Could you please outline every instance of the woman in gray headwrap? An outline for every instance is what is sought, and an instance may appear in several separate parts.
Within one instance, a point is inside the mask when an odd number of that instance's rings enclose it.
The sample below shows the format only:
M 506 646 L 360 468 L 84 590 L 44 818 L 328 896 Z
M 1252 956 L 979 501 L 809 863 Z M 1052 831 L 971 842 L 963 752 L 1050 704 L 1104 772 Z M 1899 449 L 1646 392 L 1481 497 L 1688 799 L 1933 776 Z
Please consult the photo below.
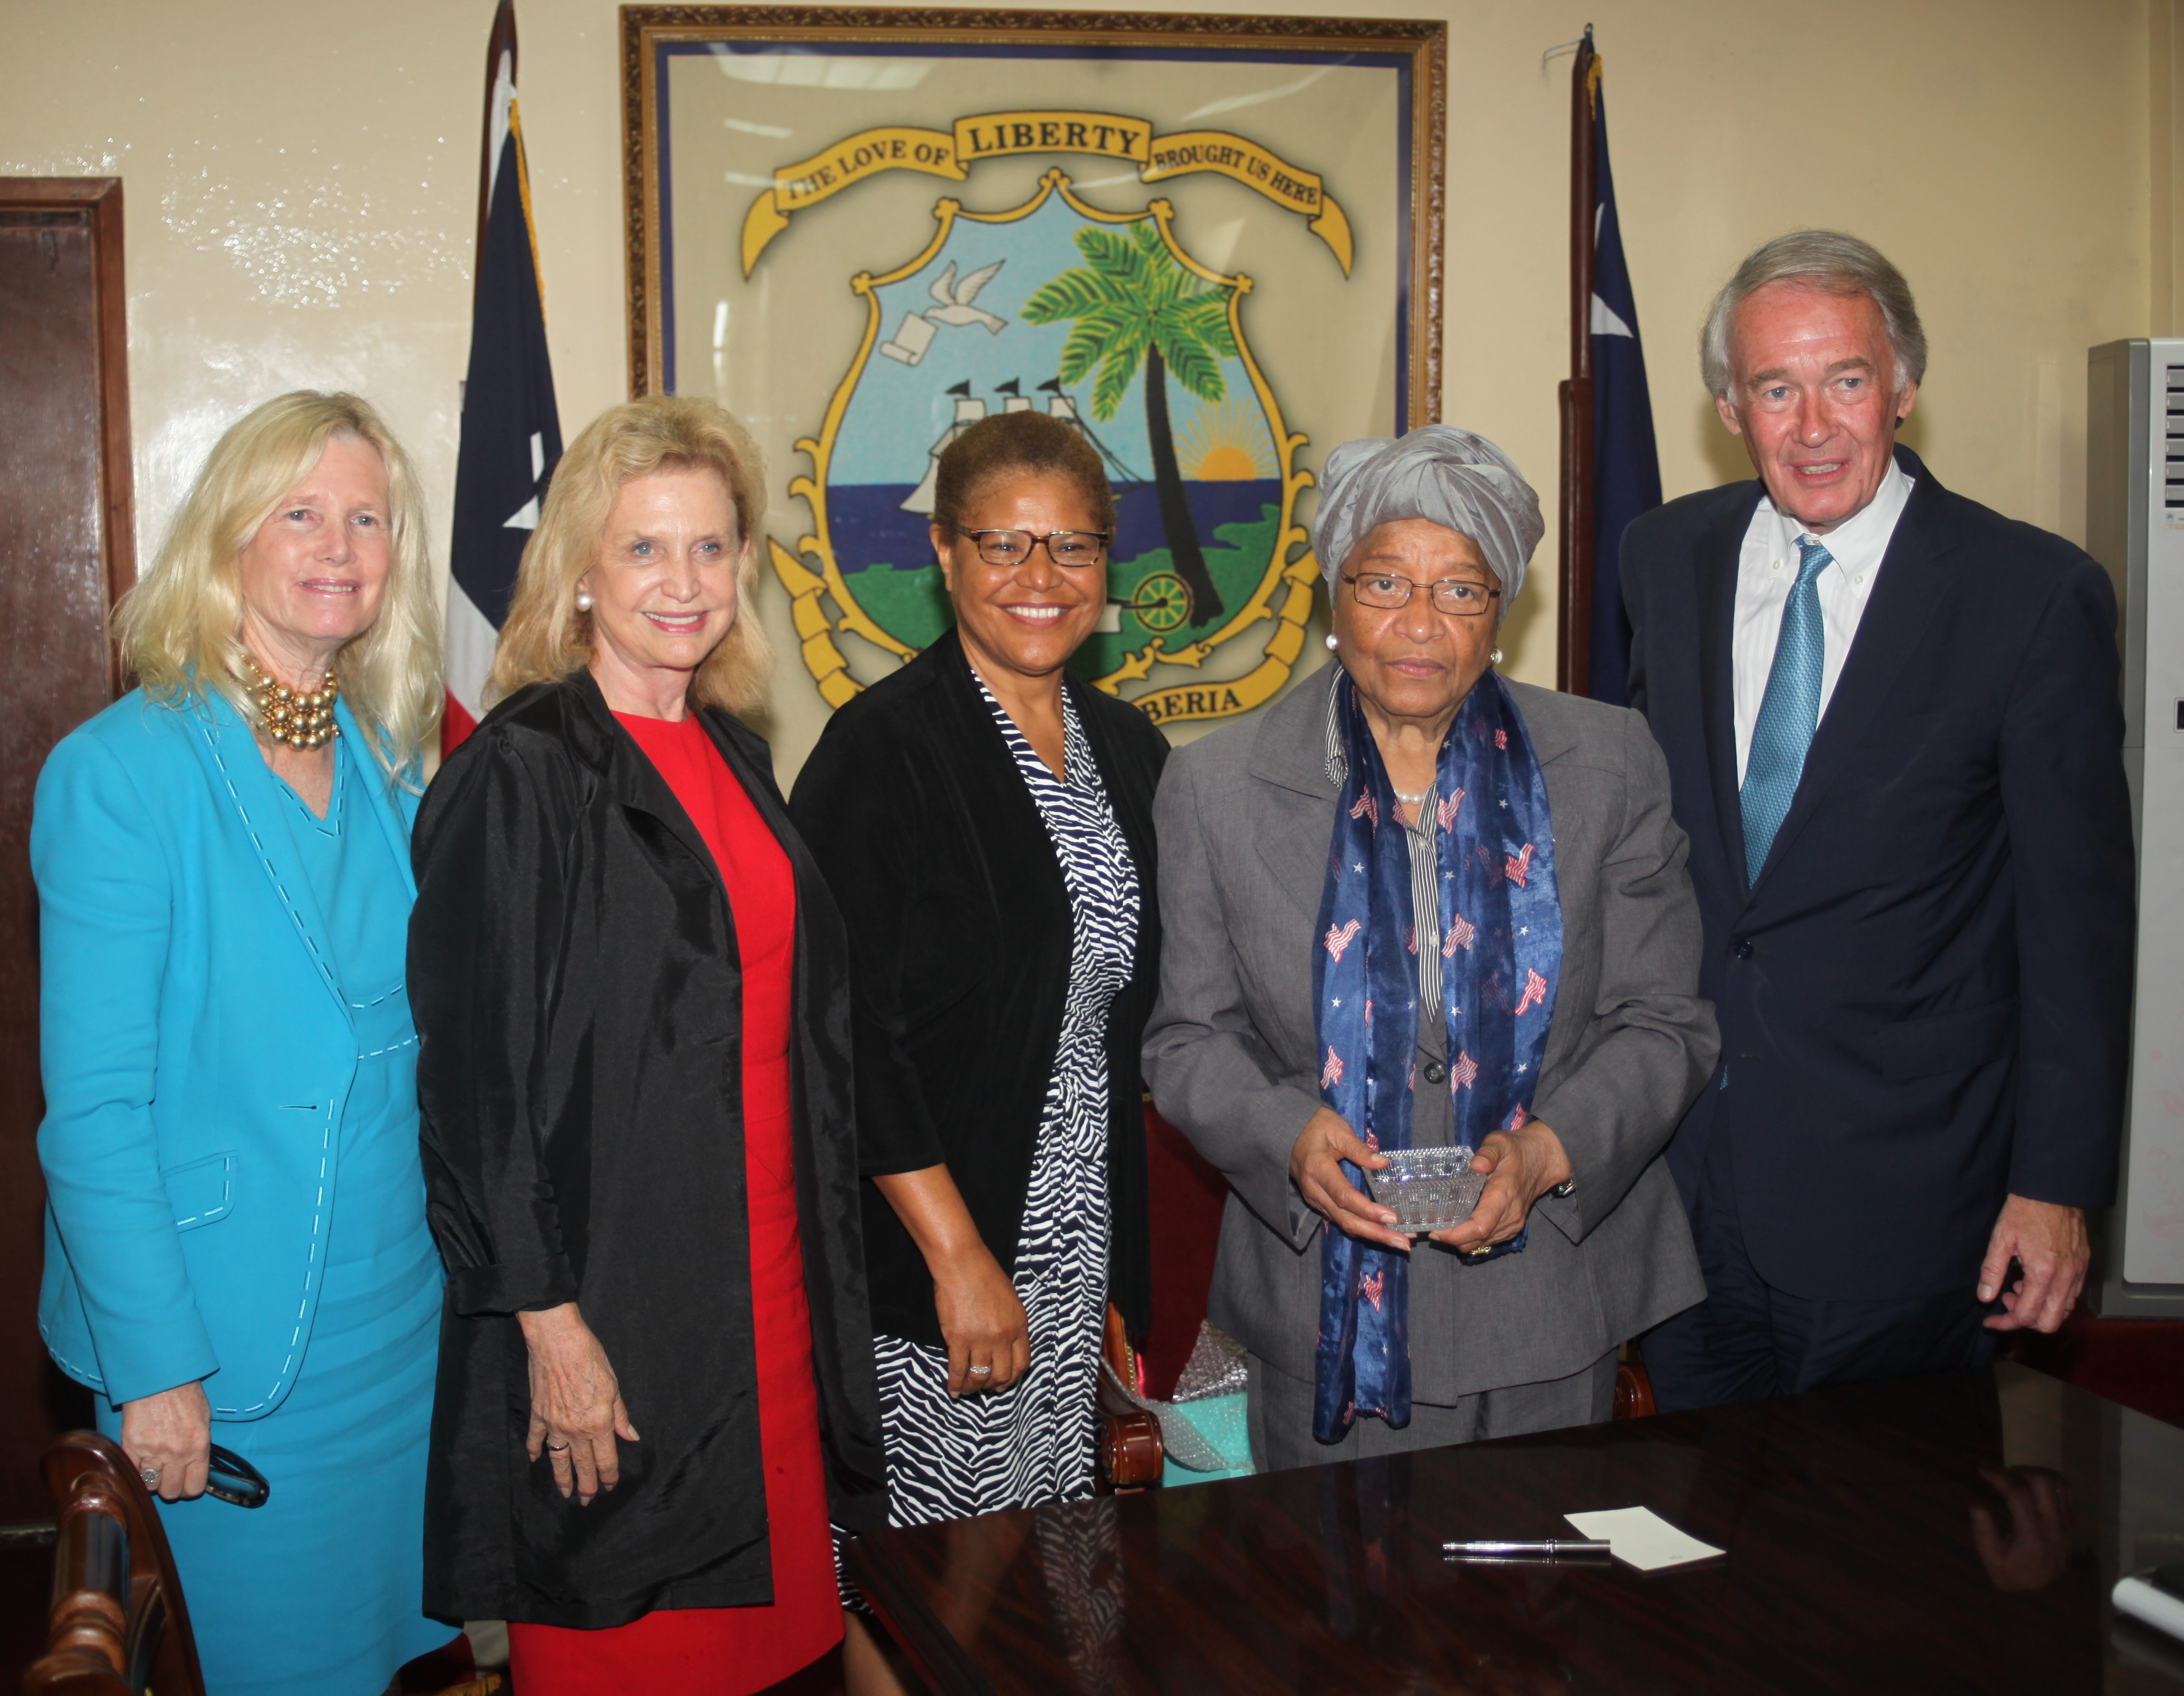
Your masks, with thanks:
M 1349 443 L 1329 455 L 1316 525 L 1338 660 L 1262 715 L 1176 751 L 1156 800 L 1164 949 L 1161 999 L 1146 1033 L 1145 1073 L 1159 1107 L 1229 1180 L 1209 1316 L 1250 1351 L 1250 1431 L 1262 1470 L 1600 1420 L 1610 1414 L 1618 1343 L 1704 1297 L 1687 1225 L 1659 1154 L 1713 1064 L 1719 1041 L 1709 1006 L 1696 998 L 1701 934 L 1663 759 L 1637 714 L 1502 678 L 1495 643 L 1544 529 L 1536 495 L 1502 450 L 1469 431 L 1428 425 L 1397 440 Z M 1465 1222 L 1413 1240 L 1365 1186 L 1394 1150 L 1468 1147 L 1485 1187 Z

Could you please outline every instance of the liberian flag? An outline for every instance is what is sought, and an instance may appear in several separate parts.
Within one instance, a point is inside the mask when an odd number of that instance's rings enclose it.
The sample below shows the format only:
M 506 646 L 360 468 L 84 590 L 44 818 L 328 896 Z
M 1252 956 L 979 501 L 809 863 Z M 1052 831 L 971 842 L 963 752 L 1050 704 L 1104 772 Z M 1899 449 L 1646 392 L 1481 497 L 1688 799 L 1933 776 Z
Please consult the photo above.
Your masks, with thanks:
M 517 48 L 513 0 L 500 0 L 490 36 L 472 337 L 462 409 L 447 605 L 448 700 L 441 742 L 443 756 L 464 739 L 483 714 L 482 693 L 524 548 L 538 523 L 541 499 L 562 449 L 543 312 L 543 299 L 516 93 Z

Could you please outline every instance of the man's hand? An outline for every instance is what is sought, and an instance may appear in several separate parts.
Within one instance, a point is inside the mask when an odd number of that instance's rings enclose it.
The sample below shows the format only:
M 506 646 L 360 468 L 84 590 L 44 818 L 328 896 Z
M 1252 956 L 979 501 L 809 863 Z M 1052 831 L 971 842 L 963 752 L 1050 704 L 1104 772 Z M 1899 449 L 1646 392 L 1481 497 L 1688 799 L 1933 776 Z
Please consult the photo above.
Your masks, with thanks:
M 1474 1171 L 1492 1174 L 1470 1218 L 1457 1226 L 1433 1235 L 1430 1240 L 1462 1252 L 1478 1252 L 1514 1238 L 1524 1226 L 1531 1205 L 1543 1194 L 1572 1177 L 1572 1166 L 1557 1135 L 1543 1121 L 1531 1120 L 1518 1130 L 1493 1132 L 1485 1138 L 1471 1163 Z
M 2083 1209 L 2036 1201 L 2013 1194 L 2008 1196 L 1997 1221 L 1979 1276 L 1978 1299 L 1985 1304 L 1999 1297 L 2006 1311 L 1986 1318 L 1985 1326 L 1996 1331 L 2031 1330 L 2053 1333 L 2073 1309 L 2082 1290 L 2090 1260 L 2090 1242 Z M 2013 1258 L 2023 1275 L 2005 1290 L 2004 1286 Z
M 1399 1215 L 1378 1204 L 1355 1186 L 1340 1169 L 1345 1159 L 1370 1172 L 1385 1167 L 1388 1160 L 1357 1138 L 1346 1121 L 1331 1109 L 1322 1106 L 1306 1124 L 1293 1147 L 1289 1172 L 1304 1201 L 1333 1226 L 1359 1240 L 1402 1252 L 1410 1251 L 1411 1238 L 1391 1229 Z

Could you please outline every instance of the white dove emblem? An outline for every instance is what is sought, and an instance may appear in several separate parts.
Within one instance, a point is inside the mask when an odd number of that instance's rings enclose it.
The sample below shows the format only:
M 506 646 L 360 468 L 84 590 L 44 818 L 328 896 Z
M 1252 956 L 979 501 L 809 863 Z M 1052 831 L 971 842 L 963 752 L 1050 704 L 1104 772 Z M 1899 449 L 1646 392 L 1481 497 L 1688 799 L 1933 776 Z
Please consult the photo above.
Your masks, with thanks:
M 969 273 L 958 284 L 956 263 L 950 260 L 939 278 L 932 285 L 929 293 L 938 305 L 925 315 L 940 324 L 960 326 L 978 322 L 996 336 L 1006 327 L 1006 320 L 972 304 L 979 293 L 1006 264 L 1006 258 Z

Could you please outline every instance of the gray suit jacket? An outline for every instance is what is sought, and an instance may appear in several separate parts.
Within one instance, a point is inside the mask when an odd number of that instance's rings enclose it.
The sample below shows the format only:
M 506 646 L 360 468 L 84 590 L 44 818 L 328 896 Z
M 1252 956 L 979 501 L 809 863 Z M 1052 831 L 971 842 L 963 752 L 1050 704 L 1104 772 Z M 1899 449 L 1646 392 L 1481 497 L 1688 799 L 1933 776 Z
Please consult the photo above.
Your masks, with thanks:
M 1533 1112 L 1560 1136 L 1574 1167 L 1573 1193 L 1535 1203 L 1526 1250 L 1475 1266 L 1424 1240 L 1412 1251 L 1408 1311 L 1415 1398 L 1446 1405 L 1468 1393 L 1574 1375 L 1627 1338 L 1705 1297 L 1685 1217 L 1660 1153 L 1715 1063 L 1719 1042 L 1711 1006 L 1696 996 L 1702 933 L 1663 757 L 1639 715 L 1577 697 L 1512 683 L 1548 784 L 1565 946 L 1554 1019 Z M 1295 1139 L 1319 1107 L 1312 953 L 1337 795 L 1325 768 L 1325 684 L 1307 679 L 1260 719 L 1218 732 L 1178 750 L 1168 762 L 1156 805 L 1164 941 L 1161 996 L 1145 1034 L 1145 1074 L 1158 1107 L 1229 1180 L 1208 1315 L 1256 1354 L 1292 1376 L 1312 1376 L 1319 1301 L 1321 1220 L 1304 1205 L 1287 1169 Z M 1419 1142 L 1448 1141 L 1446 1092 L 1430 1085 L 1418 1096 Z

